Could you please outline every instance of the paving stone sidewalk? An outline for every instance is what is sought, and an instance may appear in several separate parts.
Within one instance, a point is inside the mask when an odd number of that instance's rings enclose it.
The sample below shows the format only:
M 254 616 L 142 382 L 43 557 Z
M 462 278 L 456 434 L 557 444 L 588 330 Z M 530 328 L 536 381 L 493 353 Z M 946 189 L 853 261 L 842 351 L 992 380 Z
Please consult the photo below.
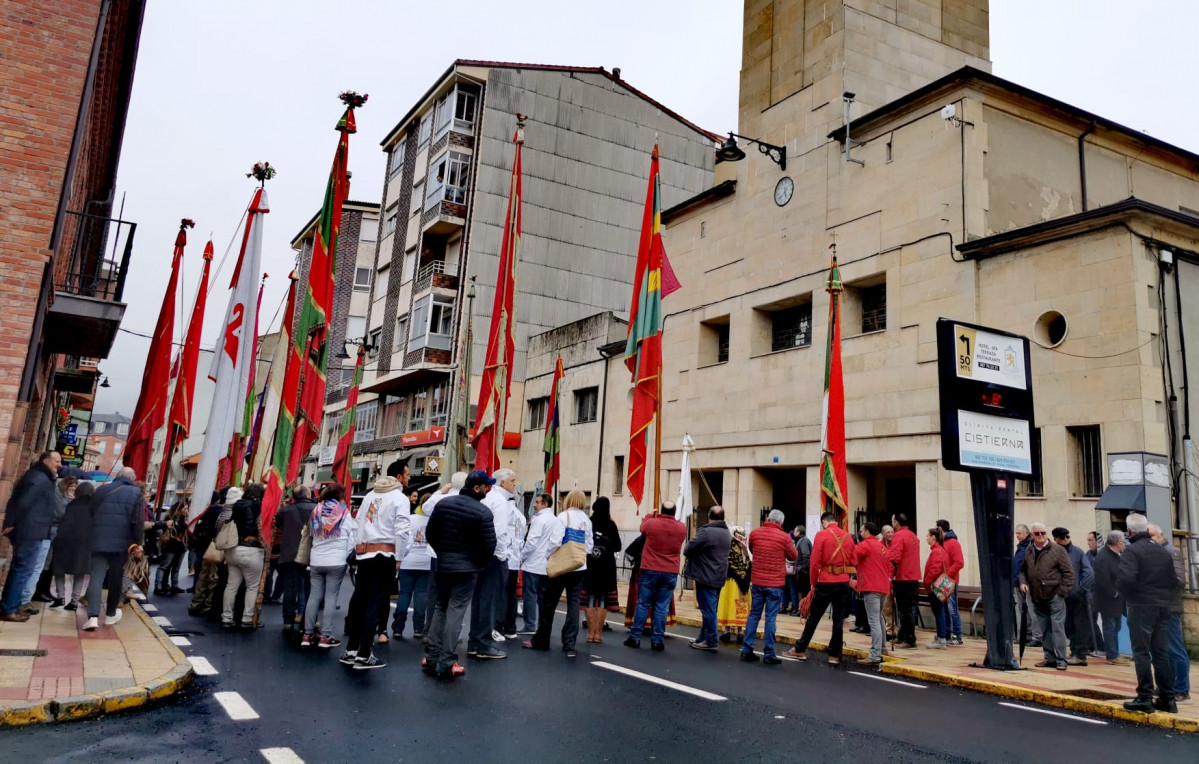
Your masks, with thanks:
M 1065 671 L 1033 667 L 1044 657 L 1042 648 L 1027 648 L 1022 665 L 1027 670 L 1005 672 L 976 667 L 971 664 L 981 664 L 986 654 L 986 639 L 969 637 L 969 625 L 965 623 L 964 646 L 939 650 L 924 648 L 934 635 L 930 630 L 918 630 L 918 649 L 899 650 L 887 655 L 881 671 L 885 674 L 944 684 L 1056 707 L 1189 732 L 1199 732 L 1199 703 L 1179 704 L 1179 714 L 1127 712 L 1121 705 L 1136 696 L 1136 678 L 1133 666 L 1110 666 L 1101 658 L 1091 658 L 1087 666 L 1071 667 Z M 701 620 L 693 592 L 687 591 L 676 597 L 676 612 L 680 624 L 699 627 Z M 781 643 L 791 644 L 801 636 L 804 620 L 798 617 L 779 615 L 776 636 Z M 848 631 L 853 622 L 847 622 L 844 637 L 846 657 L 865 657 L 869 651 L 870 637 Z M 831 614 L 826 614 L 816 631 L 810 648 L 823 651 L 831 637 Z M 625 601 L 627 585 L 620 583 L 621 602 Z
M 138 705 L 174 693 L 192 679 L 191 669 L 181 651 L 139 605 L 130 603 L 123 606 L 123 618 L 113 626 L 103 625 L 92 633 L 80 630 L 87 618 L 83 608 L 74 612 L 40 607 L 40 612 L 23 623 L 0 622 L 0 725 L 14 725 L 92 716 Z

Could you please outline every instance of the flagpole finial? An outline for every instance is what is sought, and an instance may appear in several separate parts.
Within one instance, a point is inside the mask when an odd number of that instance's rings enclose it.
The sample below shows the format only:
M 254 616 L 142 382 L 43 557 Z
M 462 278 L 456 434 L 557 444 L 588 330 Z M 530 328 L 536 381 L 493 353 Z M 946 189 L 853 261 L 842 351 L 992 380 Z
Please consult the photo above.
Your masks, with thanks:
M 528 116 L 517 112 L 517 129 L 514 138 L 514 143 L 523 145 L 524 141 L 524 129 L 528 120 Z
M 205 248 L 202 256 L 204 260 L 209 261 L 213 260 L 214 256 L 212 240 L 211 235 Z
M 195 224 L 193 220 L 185 218 L 181 219 L 180 229 L 181 231 L 190 228 L 194 228 Z
M 264 189 L 266 181 L 273 178 L 277 173 L 276 169 L 267 162 L 254 163 L 250 172 L 245 176 L 259 181 L 261 185 Z

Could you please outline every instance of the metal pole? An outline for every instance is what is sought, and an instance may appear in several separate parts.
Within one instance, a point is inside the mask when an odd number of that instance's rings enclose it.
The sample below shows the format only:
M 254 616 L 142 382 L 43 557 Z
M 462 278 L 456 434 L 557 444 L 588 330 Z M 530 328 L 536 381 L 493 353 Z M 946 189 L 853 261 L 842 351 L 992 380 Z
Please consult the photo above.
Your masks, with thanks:
M 1184 484 L 1186 492 L 1187 510 L 1186 514 L 1187 518 L 1186 537 L 1189 556 L 1189 587 L 1192 592 L 1199 590 L 1199 534 L 1199 500 L 1196 495 L 1195 450 L 1194 440 L 1186 439 L 1184 443 Z

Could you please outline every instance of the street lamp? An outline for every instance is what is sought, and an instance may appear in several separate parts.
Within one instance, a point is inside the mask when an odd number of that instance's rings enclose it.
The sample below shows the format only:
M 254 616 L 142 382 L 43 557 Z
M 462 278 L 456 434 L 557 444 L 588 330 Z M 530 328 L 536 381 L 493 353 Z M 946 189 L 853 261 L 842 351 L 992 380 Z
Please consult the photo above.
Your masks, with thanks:
M 740 138 L 758 146 L 759 151 L 780 166 L 781 170 L 786 171 L 786 147 L 772 144 L 756 139 L 730 132 L 728 140 L 716 153 L 716 157 L 721 161 L 736 162 L 745 158 L 746 154 L 737 144 L 736 138 Z

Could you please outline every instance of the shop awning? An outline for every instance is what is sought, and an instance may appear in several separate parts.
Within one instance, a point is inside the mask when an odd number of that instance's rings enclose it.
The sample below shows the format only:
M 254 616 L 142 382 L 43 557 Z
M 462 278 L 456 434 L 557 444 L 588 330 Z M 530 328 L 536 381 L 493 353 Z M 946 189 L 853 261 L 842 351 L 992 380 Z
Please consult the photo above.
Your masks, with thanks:
M 1146 499 L 1144 486 L 1138 485 L 1112 485 L 1107 487 L 1096 505 L 1096 509 L 1103 510 L 1110 510 L 1146 512 Z

